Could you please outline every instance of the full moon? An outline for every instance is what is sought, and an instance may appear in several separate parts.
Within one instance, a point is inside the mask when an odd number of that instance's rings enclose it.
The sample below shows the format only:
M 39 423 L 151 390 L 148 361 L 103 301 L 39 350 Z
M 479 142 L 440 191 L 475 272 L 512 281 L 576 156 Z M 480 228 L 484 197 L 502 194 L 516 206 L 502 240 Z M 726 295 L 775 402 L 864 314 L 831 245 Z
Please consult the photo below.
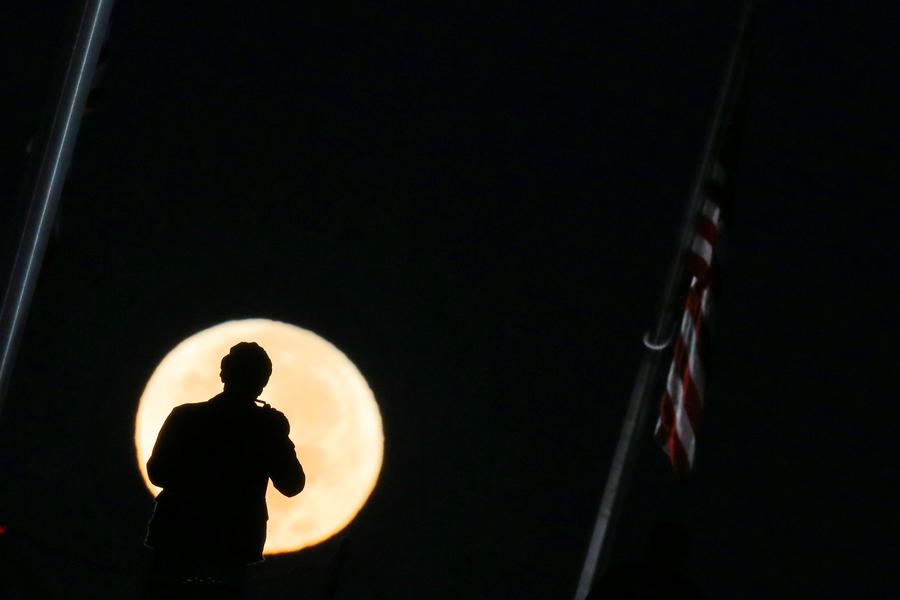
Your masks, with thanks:
M 306 487 L 297 497 L 286 498 L 269 485 L 266 497 L 269 514 L 265 554 L 275 554 L 299 550 L 327 539 L 348 525 L 363 506 L 376 485 L 382 464 L 384 443 L 381 416 L 373 394 L 363 376 L 343 352 L 315 333 L 290 324 L 264 319 L 245 319 L 225 322 L 202 331 L 184 340 L 166 355 L 153 373 L 142 394 L 135 421 L 135 441 L 138 464 L 146 485 L 155 496 L 161 489 L 149 482 L 146 466 L 161 426 L 172 409 L 180 404 L 205 401 L 221 392 L 220 361 L 234 344 L 243 341 L 255 341 L 266 350 L 273 364 L 272 375 L 260 398 L 285 414 L 291 425 L 290 436 L 307 477 Z

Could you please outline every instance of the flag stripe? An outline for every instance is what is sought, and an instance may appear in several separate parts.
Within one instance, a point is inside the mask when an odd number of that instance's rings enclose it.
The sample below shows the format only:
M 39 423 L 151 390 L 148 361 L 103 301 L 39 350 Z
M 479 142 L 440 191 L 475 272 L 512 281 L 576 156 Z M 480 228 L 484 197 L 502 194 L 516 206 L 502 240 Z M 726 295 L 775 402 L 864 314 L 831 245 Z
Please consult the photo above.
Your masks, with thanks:
M 719 222 L 721 209 L 717 203 L 708 196 L 704 201 L 701 207 L 701 214 L 711 222 L 717 226 Z
M 713 248 L 709 241 L 698 235 L 694 237 L 693 243 L 691 249 L 694 255 L 700 257 L 705 265 L 707 266 L 711 265 L 713 252 Z
M 715 246 L 718 236 L 718 229 L 717 224 L 710 220 L 705 216 L 700 216 L 697 220 L 696 227 L 697 237 L 704 240 L 712 246 Z

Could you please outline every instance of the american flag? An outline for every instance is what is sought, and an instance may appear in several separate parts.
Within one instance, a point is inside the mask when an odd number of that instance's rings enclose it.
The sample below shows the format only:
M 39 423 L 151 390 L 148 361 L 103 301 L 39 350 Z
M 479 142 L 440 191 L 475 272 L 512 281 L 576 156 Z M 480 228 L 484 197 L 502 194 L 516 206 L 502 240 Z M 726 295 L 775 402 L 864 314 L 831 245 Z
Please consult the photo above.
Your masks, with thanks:
M 674 337 L 674 349 L 661 400 L 655 434 L 669 458 L 676 475 L 683 478 L 692 470 L 696 453 L 696 437 L 704 404 L 706 375 L 710 357 L 708 343 L 711 324 L 711 306 L 719 283 L 723 216 L 728 216 L 734 193 L 735 176 L 747 108 L 742 82 L 747 62 L 746 33 L 749 29 L 752 5 L 745 6 L 739 41 L 734 51 L 720 110 L 725 110 L 716 116 L 717 125 L 711 135 L 700 183 L 685 254 L 682 258 L 683 284 L 686 291 L 681 309 L 681 319 Z
M 704 400 L 705 375 L 707 359 L 706 355 L 711 303 L 711 291 L 715 278 L 715 260 L 721 235 L 721 221 L 726 172 L 721 163 L 716 162 L 702 187 L 702 194 L 696 216 L 691 243 L 684 258 L 684 263 L 688 285 L 679 327 L 675 335 L 673 355 L 661 401 L 655 434 L 668 455 L 675 473 L 681 477 L 686 476 L 692 468 L 696 451 L 696 434 L 699 428 Z

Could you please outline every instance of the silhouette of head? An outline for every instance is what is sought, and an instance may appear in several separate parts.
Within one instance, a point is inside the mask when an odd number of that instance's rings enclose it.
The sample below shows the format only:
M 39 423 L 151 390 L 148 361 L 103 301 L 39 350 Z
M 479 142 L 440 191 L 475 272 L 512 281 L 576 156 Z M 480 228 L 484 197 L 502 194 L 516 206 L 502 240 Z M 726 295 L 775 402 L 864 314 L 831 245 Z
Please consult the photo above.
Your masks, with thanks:
M 255 399 L 266 385 L 272 372 L 272 364 L 264 349 L 254 342 L 242 342 L 233 346 L 227 355 L 222 358 L 220 376 L 225 386 L 226 391 L 242 395 L 251 395 Z

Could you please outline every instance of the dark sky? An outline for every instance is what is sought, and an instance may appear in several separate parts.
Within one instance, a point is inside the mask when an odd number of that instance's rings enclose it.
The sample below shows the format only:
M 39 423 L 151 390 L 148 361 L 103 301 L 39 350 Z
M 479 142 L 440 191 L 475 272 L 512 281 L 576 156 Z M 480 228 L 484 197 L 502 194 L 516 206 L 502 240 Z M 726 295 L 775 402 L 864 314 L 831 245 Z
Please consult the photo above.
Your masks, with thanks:
M 3 581 L 28 597 L 61 597 L 73 588 L 95 597 L 126 597 L 136 591 L 145 563 L 141 540 L 153 503 L 137 472 L 131 431 L 138 397 L 154 366 L 180 339 L 223 320 L 260 315 L 315 330 L 346 352 L 367 378 L 381 406 L 386 432 L 386 459 L 377 491 L 349 530 L 349 555 L 337 598 L 570 598 L 575 586 L 620 422 L 641 353 L 640 338 L 652 321 L 740 11 L 736 2 L 467 5 L 330 9 L 293 2 L 262 2 L 236 10 L 218 2 L 120 1 L 113 16 L 102 101 L 83 124 L 51 251 L 42 274 L 0 428 L 0 517 L 7 526 Z M 711 382 L 694 479 L 676 486 L 648 430 L 616 544 L 615 563 L 639 560 L 653 524 L 674 519 L 691 533 L 688 574 L 710 598 L 894 597 L 898 495 L 896 401 L 898 130 L 896 9 L 888 3 L 762 2 L 747 89 L 747 112 Z M 72 24 L 63 3 L 39 1 L 2 8 L 3 137 L 0 141 L 4 234 L 12 233 L 28 143 L 40 124 Z M 321 592 L 337 545 L 333 542 L 269 562 L 253 584 L 257 598 Z

